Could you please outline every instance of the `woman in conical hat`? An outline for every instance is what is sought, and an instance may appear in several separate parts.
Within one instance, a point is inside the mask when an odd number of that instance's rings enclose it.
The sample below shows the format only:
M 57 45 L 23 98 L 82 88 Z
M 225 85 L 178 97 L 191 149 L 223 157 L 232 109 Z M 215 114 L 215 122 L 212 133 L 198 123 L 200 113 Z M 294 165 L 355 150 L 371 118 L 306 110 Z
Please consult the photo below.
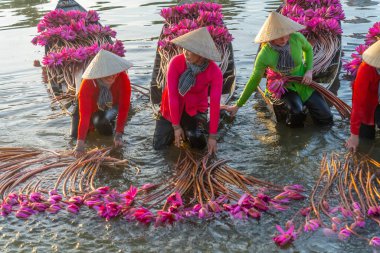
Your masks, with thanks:
M 297 32 L 305 28 L 305 27 L 282 15 L 276 12 L 272 12 L 267 19 L 256 37 L 255 42 L 262 43 L 262 47 L 256 58 L 256 60 L 252 74 L 246 85 L 244 90 L 235 106 L 228 106 L 224 108 L 234 116 L 240 107 L 244 105 L 259 84 L 267 68 L 270 68 L 286 75 L 299 76 L 303 76 L 303 83 L 308 84 L 312 81 L 313 57 L 313 50 L 311 45 L 301 33 Z M 291 112 L 287 115 L 286 122 L 287 126 L 294 127 L 302 127 L 306 116 L 303 112 L 303 106 L 307 107 L 315 123 L 322 125 L 327 125 L 332 123 L 332 114 L 329 107 L 323 97 L 316 91 L 310 87 L 297 83 L 293 83 L 287 86 L 287 90 L 282 98 Z
M 163 92 L 160 110 L 161 116 L 156 122 L 156 127 L 154 135 L 153 145 L 155 149 L 161 149 L 169 145 L 174 141 L 176 146 L 181 146 L 181 141 L 187 139 L 192 147 L 202 149 L 207 145 L 209 153 L 216 153 L 217 146 L 216 139 L 218 127 L 223 78 L 221 70 L 214 61 L 220 61 L 221 57 L 207 28 L 203 27 L 176 38 L 171 42 L 184 49 L 182 54 L 178 55 L 173 58 L 168 65 L 167 78 L 167 83 Z M 209 134 L 207 139 L 205 133 L 205 123 L 207 122 L 208 96 L 210 96 L 210 115 Z
M 350 127 L 351 135 L 346 143 L 346 147 L 355 152 L 359 143 L 359 138 L 374 139 L 375 137 L 375 124 L 380 129 L 380 41 L 378 41 L 370 46 L 362 55 L 363 60 L 358 70 L 353 86 L 352 105 L 352 109 Z
M 73 155 L 80 156 L 85 153 L 85 141 L 88 131 L 94 129 L 102 135 L 112 135 L 115 130 L 114 145 L 117 147 L 122 145 L 122 135 L 124 131 L 124 126 L 128 115 L 130 104 L 131 89 L 129 77 L 125 71 L 131 67 L 131 63 L 119 56 L 108 51 L 101 49 L 91 62 L 82 76 L 83 79 L 78 94 L 78 102 L 79 106 L 74 114 L 72 122 L 72 129 L 71 133 L 72 137 L 77 138 L 77 143 Z

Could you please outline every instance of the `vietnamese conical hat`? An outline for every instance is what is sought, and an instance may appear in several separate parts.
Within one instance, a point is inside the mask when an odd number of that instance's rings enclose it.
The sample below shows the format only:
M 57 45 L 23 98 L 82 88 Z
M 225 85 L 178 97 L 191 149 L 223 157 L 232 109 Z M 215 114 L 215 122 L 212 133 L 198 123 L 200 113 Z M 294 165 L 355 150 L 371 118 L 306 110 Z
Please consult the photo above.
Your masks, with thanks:
M 97 54 L 90 63 L 83 74 L 81 78 L 88 79 L 95 79 L 104 77 L 112 75 L 119 73 L 128 69 L 132 66 L 132 63 L 117 55 L 113 53 L 106 50 L 102 49 Z
M 221 61 L 221 56 L 211 36 L 206 27 L 203 27 L 187 33 L 183 35 L 172 40 L 171 42 L 185 49 L 203 57 L 215 61 Z
M 306 27 L 292 20 L 291 19 L 276 12 L 271 12 L 261 28 L 255 39 L 255 42 L 258 43 L 268 42 L 282 37 L 290 34 L 294 32 L 299 31 L 306 28 Z
M 379 39 L 376 43 L 372 44 L 369 48 L 365 50 L 362 56 L 363 60 L 368 64 L 376 68 L 380 68 L 380 41 Z

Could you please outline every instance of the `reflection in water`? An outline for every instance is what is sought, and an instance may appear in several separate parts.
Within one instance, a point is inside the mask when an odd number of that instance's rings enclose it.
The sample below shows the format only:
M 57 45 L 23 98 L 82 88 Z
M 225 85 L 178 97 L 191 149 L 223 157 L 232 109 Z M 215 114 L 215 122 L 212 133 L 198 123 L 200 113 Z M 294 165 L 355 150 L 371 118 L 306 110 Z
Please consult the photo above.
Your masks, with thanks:
M 40 11 L 36 8 L 34 6 L 42 4 L 47 3 L 50 1 L 48 0 L 16 0 L 7 2 L 0 3 L 0 10 L 6 10 L 17 9 L 13 11 L 15 14 L 11 16 L 24 16 L 27 18 L 23 20 L 13 24 L 6 26 L 0 27 L 0 29 L 4 30 L 17 28 L 24 27 L 33 27 L 37 25 L 40 19 L 44 14 L 44 13 Z
M 380 4 L 379 3 L 378 1 L 366 0 L 349 0 L 345 3 L 349 6 L 362 7 L 368 7 L 372 6 Z

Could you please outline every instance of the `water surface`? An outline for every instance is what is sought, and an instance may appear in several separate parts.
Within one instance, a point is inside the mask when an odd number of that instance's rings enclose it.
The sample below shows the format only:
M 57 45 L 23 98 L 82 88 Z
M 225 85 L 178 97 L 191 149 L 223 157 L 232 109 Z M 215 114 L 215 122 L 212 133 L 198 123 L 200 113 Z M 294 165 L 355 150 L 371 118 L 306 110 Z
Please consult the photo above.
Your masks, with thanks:
M 107 222 L 99 218 L 90 210 L 84 210 L 77 217 L 63 212 L 55 216 L 37 215 L 26 221 L 9 218 L 0 222 L 0 252 L 182 252 L 186 251 L 205 252 L 281 252 L 270 240 L 275 232 L 274 225 L 283 223 L 291 217 L 291 212 L 274 216 L 264 215 L 261 221 L 239 221 L 226 218 L 217 220 L 186 222 L 163 228 L 145 227 L 118 220 Z M 52 108 L 43 82 L 40 68 L 33 67 L 33 60 L 42 58 L 44 48 L 33 46 L 30 42 L 36 32 L 36 25 L 44 13 L 54 8 L 57 1 L 37 0 L 2 0 L 0 4 L 0 129 L 1 133 L 0 146 L 28 146 L 60 150 L 74 148 L 69 136 L 70 118 L 59 114 L 59 110 Z M 323 153 L 344 152 L 343 143 L 349 135 L 349 122 L 341 119 L 334 109 L 335 124 L 332 128 L 322 129 L 315 127 L 309 122 L 304 130 L 295 130 L 276 125 L 271 121 L 268 111 L 257 96 L 253 96 L 240 111 L 235 121 L 223 130 L 219 144 L 219 156 L 232 158 L 230 164 L 243 172 L 281 184 L 299 183 L 304 185 L 310 190 L 319 174 L 319 163 Z M 118 32 L 117 38 L 123 41 L 127 50 L 126 57 L 134 63 L 134 67 L 129 71 L 132 82 L 148 86 L 154 61 L 157 39 L 162 27 L 162 18 L 158 15 L 161 8 L 173 5 L 175 1 L 116 0 L 112 1 L 80 1 L 84 8 L 98 10 L 103 24 L 110 25 Z M 154 151 L 151 146 L 154 122 L 148 101 L 135 94 L 133 98 L 133 111 L 126 127 L 125 146 L 122 150 L 122 156 L 135 162 L 143 169 L 138 177 L 131 171 L 103 171 L 99 184 L 107 184 L 124 191 L 131 184 L 139 186 L 145 183 L 165 180 L 172 172 L 171 168 L 178 154 L 175 148 L 162 152 Z M 235 38 L 233 42 L 239 95 L 250 75 L 258 45 L 252 42 L 269 11 L 276 9 L 281 1 L 266 0 L 218 1 L 224 5 L 225 22 Z M 369 27 L 380 19 L 378 14 L 380 10 L 379 1 L 359 0 L 342 0 L 347 19 L 343 22 L 343 59 L 347 61 L 355 47 L 361 43 Z M 366 242 L 355 239 L 344 242 L 326 238 L 320 232 L 305 234 L 284 252 L 371 252 Z M 340 98 L 351 104 L 350 80 L 346 80 L 342 71 L 336 87 Z M 92 135 L 88 145 L 111 144 L 111 140 Z M 377 235 L 378 229 L 373 225 L 366 236 Z M 378 140 L 372 148 L 374 153 L 379 150 L 380 144 Z

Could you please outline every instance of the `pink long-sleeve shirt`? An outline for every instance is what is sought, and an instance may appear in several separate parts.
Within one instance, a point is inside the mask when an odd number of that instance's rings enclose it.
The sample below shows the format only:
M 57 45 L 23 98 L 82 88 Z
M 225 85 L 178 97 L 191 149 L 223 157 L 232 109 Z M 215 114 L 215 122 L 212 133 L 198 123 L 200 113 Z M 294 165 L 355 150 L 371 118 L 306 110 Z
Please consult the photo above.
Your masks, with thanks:
M 219 119 L 220 115 L 220 103 L 223 81 L 223 76 L 221 71 L 217 64 L 210 60 L 209 64 L 205 71 L 199 73 L 196 77 L 195 85 L 183 96 L 179 95 L 178 86 L 180 75 L 187 69 L 185 55 L 181 54 L 174 57 L 169 63 L 167 75 L 167 85 L 166 85 L 162 96 L 161 111 L 162 116 L 174 125 L 179 125 L 183 111 L 184 109 L 189 116 L 194 116 L 199 112 L 203 113 L 207 111 L 208 107 L 208 97 L 210 94 L 210 117 L 209 134 L 216 134 L 218 130 Z

